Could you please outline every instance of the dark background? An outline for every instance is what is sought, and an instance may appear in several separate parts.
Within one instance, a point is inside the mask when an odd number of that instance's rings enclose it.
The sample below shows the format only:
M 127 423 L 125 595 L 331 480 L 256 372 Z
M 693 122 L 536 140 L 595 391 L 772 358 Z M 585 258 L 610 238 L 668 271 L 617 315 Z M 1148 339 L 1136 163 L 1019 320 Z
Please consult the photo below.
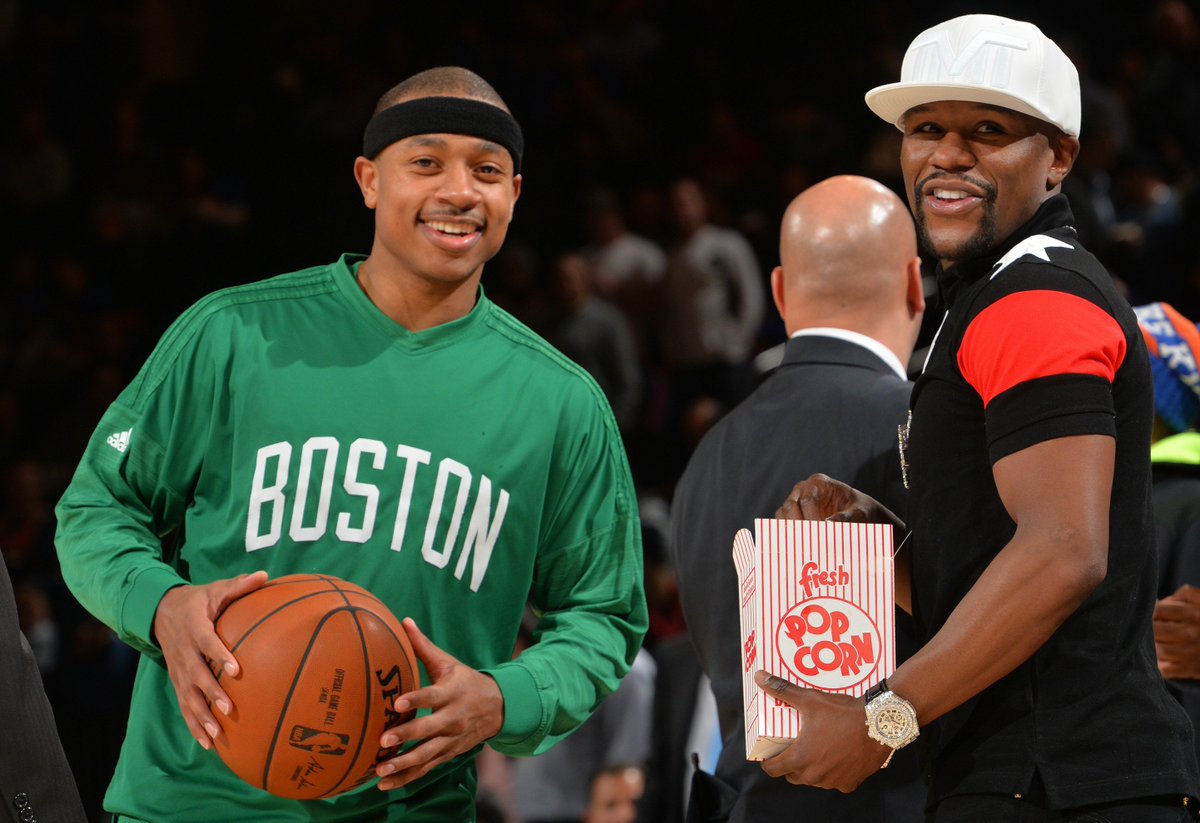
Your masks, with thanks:
M 901 3 L 771 4 L 650 0 L 414 4 L 394 2 L 38 2 L 2 0 L 0 9 L 0 221 L 0 540 L 82 792 L 96 809 L 121 737 L 134 655 L 81 611 L 62 587 L 53 552 L 53 508 L 103 410 L 134 374 L 167 324 L 190 303 L 213 289 L 330 261 L 344 251 L 368 251 L 372 226 L 351 174 L 363 127 L 379 94 L 406 76 L 434 65 L 462 64 L 492 81 L 522 124 L 526 135 L 525 183 L 506 248 L 483 275 L 487 293 L 536 328 L 548 321 L 547 260 L 586 243 L 583 198 L 596 185 L 620 195 L 633 228 L 669 248 L 672 238 L 663 200 L 665 189 L 682 175 L 701 181 L 710 195 L 714 221 L 740 229 L 753 243 L 765 275 L 777 263 L 777 225 L 786 203 L 806 186 L 833 173 L 867 173 L 897 188 L 898 132 L 869 113 L 861 99 L 867 88 L 897 79 L 904 47 L 921 29 L 960 13 L 991 11 L 1034 21 L 1074 57 L 1084 86 L 1083 152 L 1069 190 L 1083 236 L 1136 303 L 1167 299 L 1191 318 L 1200 317 L 1196 181 L 1200 118 L 1200 37 L 1192 3 Z M 647 512 L 662 512 L 688 449 L 650 450 L 644 444 L 675 435 L 648 411 L 626 444 Z M 655 530 L 649 530 L 647 563 L 656 618 L 650 644 L 680 630 Z M 760 336 L 762 350 L 783 339 L 778 320 L 766 321 Z

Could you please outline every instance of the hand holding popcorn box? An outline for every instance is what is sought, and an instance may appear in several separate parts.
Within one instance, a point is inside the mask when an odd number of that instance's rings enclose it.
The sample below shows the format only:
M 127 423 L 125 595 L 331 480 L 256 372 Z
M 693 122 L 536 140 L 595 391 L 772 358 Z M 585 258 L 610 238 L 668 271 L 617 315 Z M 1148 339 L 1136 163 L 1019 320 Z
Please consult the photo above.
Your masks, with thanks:
M 801 719 L 797 711 L 756 686 L 753 678 L 758 668 L 801 686 L 858 697 L 895 670 L 893 533 L 891 525 L 823 521 L 756 519 L 754 537 L 744 528 L 734 537 L 733 554 L 739 580 L 746 746 L 748 760 L 762 760 L 781 752 L 800 734 Z

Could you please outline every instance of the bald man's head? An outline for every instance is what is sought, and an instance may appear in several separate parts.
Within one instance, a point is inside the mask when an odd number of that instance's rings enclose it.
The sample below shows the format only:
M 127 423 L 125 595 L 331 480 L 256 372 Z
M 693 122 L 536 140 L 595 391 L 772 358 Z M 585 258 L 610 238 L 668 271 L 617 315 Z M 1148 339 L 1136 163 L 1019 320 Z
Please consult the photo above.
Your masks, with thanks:
M 807 189 L 793 200 L 785 212 L 781 229 L 780 251 L 786 286 L 797 290 L 809 299 L 847 305 L 874 301 L 882 290 L 901 287 L 900 275 L 907 261 L 916 256 L 916 234 L 908 209 L 896 194 L 878 182 L 864 177 L 846 175 L 827 179 Z
M 829 178 L 805 190 L 790 203 L 782 219 L 780 242 L 781 267 L 774 273 L 776 301 L 789 332 L 805 327 L 834 326 L 868 334 L 881 323 L 911 319 L 913 312 L 912 279 L 920 280 L 915 227 L 907 207 L 895 193 L 876 181 L 864 177 L 846 175 Z M 923 298 L 916 317 L 923 309 Z

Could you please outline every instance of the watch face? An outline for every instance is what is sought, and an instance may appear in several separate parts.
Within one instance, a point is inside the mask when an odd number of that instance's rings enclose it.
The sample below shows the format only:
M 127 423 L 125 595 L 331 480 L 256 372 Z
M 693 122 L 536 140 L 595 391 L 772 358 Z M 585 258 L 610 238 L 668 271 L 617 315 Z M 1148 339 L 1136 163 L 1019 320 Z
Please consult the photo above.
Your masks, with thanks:
M 876 716 L 876 727 L 881 736 L 889 740 L 899 741 L 909 736 L 915 725 L 914 718 L 900 706 L 896 705 L 887 705 Z
M 908 702 L 890 692 L 885 693 L 871 701 L 867 708 L 869 736 L 879 742 L 895 749 L 905 746 L 920 735 L 915 710 Z

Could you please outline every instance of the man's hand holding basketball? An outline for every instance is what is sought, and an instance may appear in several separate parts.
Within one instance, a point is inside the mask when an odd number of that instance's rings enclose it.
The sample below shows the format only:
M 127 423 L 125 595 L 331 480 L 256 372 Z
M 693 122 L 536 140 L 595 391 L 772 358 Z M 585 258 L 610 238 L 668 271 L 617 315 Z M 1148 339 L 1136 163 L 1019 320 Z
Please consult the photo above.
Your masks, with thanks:
M 191 734 L 204 749 L 211 749 L 213 740 L 221 731 L 210 707 L 215 706 L 226 715 L 232 710 L 232 702 L 217 681 L 213 670 L 222 670 L 231 675 L 237 675 L 238 663 L 216 633 L 214 625 L 218 616 L 233 601 L 261 587 L 267 580 L 267 572 L 259 572 L 201 585 L 184 585 L 168 590 L 159 602 L 153 624 L 154 635 L 161 649 L 183 718 Z
M 398 713 L 406 713 L 416 709 L 430 709 L 431 713 L 413 718 L 384 732 L 380 744 L 386 748 L 408 741 L 421 741 L 418 745 L 398 756 L 379 764 L 377 771 L 382 778 L 378 788 L 388 790 L 403 786 L 496 735 L 502 727 L 504 714 L 503 698 L 497 684 L 492 678 L 465 665 L 433 644 L 409 617 L 402 621 L 415 653 L 424 665 L 431 681 L 430 685 L 397 697 L 393 706 Z

